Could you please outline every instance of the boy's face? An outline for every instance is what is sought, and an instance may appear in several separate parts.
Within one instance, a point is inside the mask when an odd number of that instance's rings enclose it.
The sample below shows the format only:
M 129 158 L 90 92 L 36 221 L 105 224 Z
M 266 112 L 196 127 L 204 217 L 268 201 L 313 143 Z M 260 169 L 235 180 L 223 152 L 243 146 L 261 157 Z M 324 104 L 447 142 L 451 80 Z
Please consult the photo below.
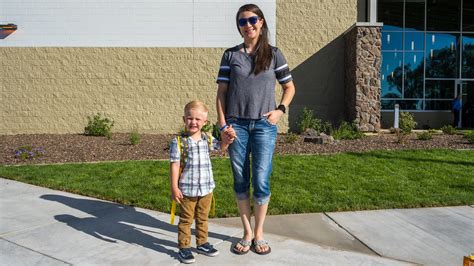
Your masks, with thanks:
M 201 131 L 202 128 L 207 121 L 207 117 L 208 113 L 203 110 L 197 108 L 193 108 L 193 109 L 188 110 L 183 118 L 184 120 L 185 126 L 189 134 L 193 134 L 197 132 Z

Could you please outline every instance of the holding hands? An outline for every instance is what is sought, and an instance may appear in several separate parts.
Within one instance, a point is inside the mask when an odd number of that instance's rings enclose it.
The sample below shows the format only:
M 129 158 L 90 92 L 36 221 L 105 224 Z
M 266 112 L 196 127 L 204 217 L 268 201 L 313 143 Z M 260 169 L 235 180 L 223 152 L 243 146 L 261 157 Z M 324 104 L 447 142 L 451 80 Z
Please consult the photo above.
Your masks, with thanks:
M 221 142 L 222 140 L 221 146 L 221 150 L 224 151 L 226 150 L 231 143 L 235 140 L 236 136 L 235 130 L 232 127 L 232 125 L 226 125 L 222 131 L 221 129 Z

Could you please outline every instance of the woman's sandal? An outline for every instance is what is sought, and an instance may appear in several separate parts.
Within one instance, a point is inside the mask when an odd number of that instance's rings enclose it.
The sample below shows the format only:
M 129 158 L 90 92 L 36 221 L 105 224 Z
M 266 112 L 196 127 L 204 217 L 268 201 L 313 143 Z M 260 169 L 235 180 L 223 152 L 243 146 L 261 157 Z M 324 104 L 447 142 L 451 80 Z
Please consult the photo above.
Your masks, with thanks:
M 263 255 L 269 254 L 271 252 L 271 248 L 266 240 L 262 239 L 263 240 L 253 240 L 252 243 L 254 251 L 256 254 Z M 262 252 L 257 251 L 257 246 L 260 246 L 260 250 L 262 250 L 261 246 L 266 246 L 269 248 L 265 251 L 260 251 Z
M 244 239 L 241 239 L 241 240 L 233 245 L 232 250 L 233 253 L 239 255 L 243 255 L 249 252 L 251 248 L 252 242 Z M 239 244 L 243 247 L 242 250 L 237 249 L 237 244 Z M 245 249 L 246 247 L 250 247 L 246 250 Z

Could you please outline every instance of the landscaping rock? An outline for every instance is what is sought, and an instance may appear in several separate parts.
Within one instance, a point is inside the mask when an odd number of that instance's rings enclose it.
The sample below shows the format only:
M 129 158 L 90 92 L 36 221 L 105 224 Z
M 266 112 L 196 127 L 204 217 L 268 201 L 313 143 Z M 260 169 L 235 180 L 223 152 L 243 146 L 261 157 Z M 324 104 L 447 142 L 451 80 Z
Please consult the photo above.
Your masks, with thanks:
M 319 135 L 313 136 L 305 136 L 304 138 L 304 142 L 309 142 L 319 144 L 334 144 L 335 142 L 334 138 L 331 136 L 324 133 L 320 133 Z
M 155 160 L 160 159 L 169 160 L 169 143 L 174 135 L 142 134 L 139 145 L 130 145 L 129 134 L 115 133 L 110 140 L 103 137 L 95 137 L 76 134 L 68 134 L 0 135 L 0 164 L 4 165 L 19 164 L 32 164 L 105 161 L 138 160 Z M 286 134 L 279 134 L 275 149 L 275 154 L 327 154 L 343 152 L 362 152 L 376 150 L 421 149 L 443 148 L 450 149 L 474 149 L 474 144 L 470 144 L 462 135 L 434 134 L 432 140 L 418 140 L 415 133 L 409 135 L 403 144 L 398 144 L 395 134 L 372 134 L 361 139 L 353 140 L 339 140 L 336 145 L 316 145 L 312 142 L 305 141 L 305 135 L 297 136 L 296 141 L 286 142 Z M 30 145 L 34 148 L 40 148 L 45 151 L 43 156 L 30 160 L 22 160 L 15 157 L 15 151 L 25 145 Z M 315 134 L 324 143 L 323 137 L 311 130 L 305 133 L 310 136 Z M 219 152 L 215 152 L 211 156 L 224 156 Z

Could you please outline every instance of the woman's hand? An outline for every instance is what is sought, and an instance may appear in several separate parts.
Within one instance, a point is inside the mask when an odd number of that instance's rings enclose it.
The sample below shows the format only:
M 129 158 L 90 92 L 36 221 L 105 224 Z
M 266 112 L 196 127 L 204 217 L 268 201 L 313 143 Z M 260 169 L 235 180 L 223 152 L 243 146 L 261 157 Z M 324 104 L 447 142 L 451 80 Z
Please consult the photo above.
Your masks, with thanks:
M 277 109 L 278 110 L 273 110 L 267 113 L 263 114 L 263 116 L 267 117 L 267 119 L 272 125 L 276 125 L 283 115 L 283 113 L 282 111 Z

